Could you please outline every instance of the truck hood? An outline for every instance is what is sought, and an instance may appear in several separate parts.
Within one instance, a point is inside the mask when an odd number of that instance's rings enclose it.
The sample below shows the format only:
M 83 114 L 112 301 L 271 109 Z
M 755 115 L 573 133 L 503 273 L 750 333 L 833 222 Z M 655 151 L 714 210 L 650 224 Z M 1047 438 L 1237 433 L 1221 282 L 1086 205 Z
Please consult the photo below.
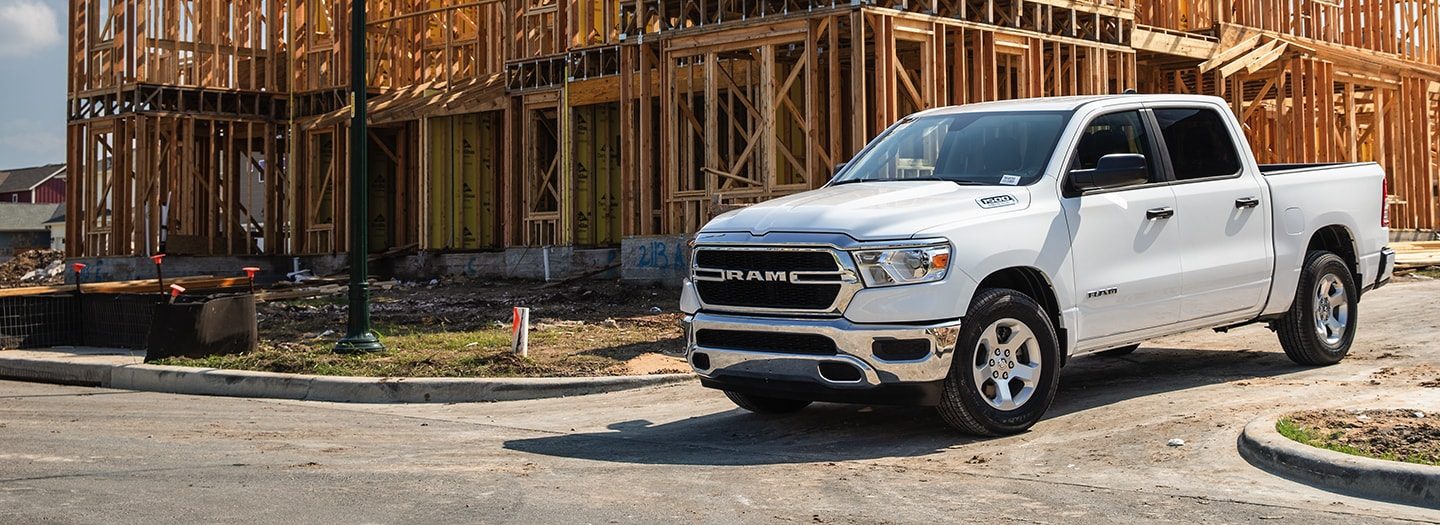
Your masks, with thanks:
M 944 181 L 879 181 L 838 185 L 767 201 L 717 216 L 703 228 L 702 232 L 748 232 L 754 235 L 763 235 L 772 232 L 811 232 L 844 233 L 858 240 L 879 240 L 909 238 L 922 231 L 942 225 L 971 220 L 988 215 L 1022 210 L 1029 206 L 1030 194 L 1025 187 L 993 186 L 966 186 Z

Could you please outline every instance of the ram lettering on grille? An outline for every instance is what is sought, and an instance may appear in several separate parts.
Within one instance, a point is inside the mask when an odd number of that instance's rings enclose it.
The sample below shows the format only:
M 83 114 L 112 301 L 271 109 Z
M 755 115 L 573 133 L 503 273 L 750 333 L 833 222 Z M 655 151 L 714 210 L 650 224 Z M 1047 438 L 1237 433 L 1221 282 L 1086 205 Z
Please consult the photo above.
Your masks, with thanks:
M 725 270 L 722 274 L 723 279 L 729 281 L 760 281 L 783 282 L 796 282 L 798 279 L 794 272 L 774 271 L 759 271 Z

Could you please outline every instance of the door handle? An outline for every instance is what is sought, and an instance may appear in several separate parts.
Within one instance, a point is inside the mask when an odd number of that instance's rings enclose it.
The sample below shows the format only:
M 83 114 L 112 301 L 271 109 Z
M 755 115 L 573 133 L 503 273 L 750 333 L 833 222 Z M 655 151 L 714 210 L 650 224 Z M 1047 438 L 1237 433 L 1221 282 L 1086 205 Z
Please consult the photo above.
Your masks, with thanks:
M 1169 218 L 1174 215 L 1174 210 L 1170 207 L 1161 207 L 1157 208 L 1154 208 L 1147 210 L 1146 215 L 1148 220 L 1156 220 Z
M 1250 208 L 1256 207 L 1259 203 L 1259 199 L 1252 197 L 1244 197 L 1235 199 L 1234 204 L 1237 209 Z

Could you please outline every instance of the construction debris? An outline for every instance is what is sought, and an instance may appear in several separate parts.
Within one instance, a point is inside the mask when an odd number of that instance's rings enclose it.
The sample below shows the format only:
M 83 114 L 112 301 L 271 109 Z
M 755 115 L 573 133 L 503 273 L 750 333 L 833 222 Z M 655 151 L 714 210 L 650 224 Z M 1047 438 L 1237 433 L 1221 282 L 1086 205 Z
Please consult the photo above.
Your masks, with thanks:
M 44 249 L 45 250 L 30 250 L 18 253 L 11 259 L 0 264 L 0 287 L 12 287 L 28 285 L 47 285 L 62 284 L 64 280 L 64 256 L 61 251 Z

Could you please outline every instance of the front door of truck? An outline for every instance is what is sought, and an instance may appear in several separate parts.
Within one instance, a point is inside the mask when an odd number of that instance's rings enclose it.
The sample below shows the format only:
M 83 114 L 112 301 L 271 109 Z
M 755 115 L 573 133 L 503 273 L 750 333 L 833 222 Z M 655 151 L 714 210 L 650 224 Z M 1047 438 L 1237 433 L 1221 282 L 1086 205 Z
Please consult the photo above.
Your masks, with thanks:
M 1180 236 L 1184 249 L 1181 255 L 1183 278 L 1181 316 L 1189 320 L 1217 317 L 1243 317 L 1258 313 L 1268 292 L 1272 268 L 1270 239 L 1266 225 L 1267 193 L 1257 176 L 1244 171 L 1235 138 L 1215 106 L 1191 105 L 1178 107 L 1156 107 L 1152 109 L 1176 194 Z
M 1071 235 L 1075 290 L 1079 314 L 1077 338 L 1083 343 L 1109 338 L 1175 323 L 1180 320 L 1181 268 L 1181 240 L 1175 212 L 1177 204 L 1173 189 L 1164 183 L 1156 147 L 1144 111 L 1137 109 L 1098 115 L 1086 125 L 1073 154 L 1064 184 L 1062 203 Z M 1146 157 L 1150 177 L 1147 183 L 1102 190 L 1079 191 L 1072 184 L 1073 170 L 1093 170 L 1101 157 L 1112 154 L 1140 154 Z

